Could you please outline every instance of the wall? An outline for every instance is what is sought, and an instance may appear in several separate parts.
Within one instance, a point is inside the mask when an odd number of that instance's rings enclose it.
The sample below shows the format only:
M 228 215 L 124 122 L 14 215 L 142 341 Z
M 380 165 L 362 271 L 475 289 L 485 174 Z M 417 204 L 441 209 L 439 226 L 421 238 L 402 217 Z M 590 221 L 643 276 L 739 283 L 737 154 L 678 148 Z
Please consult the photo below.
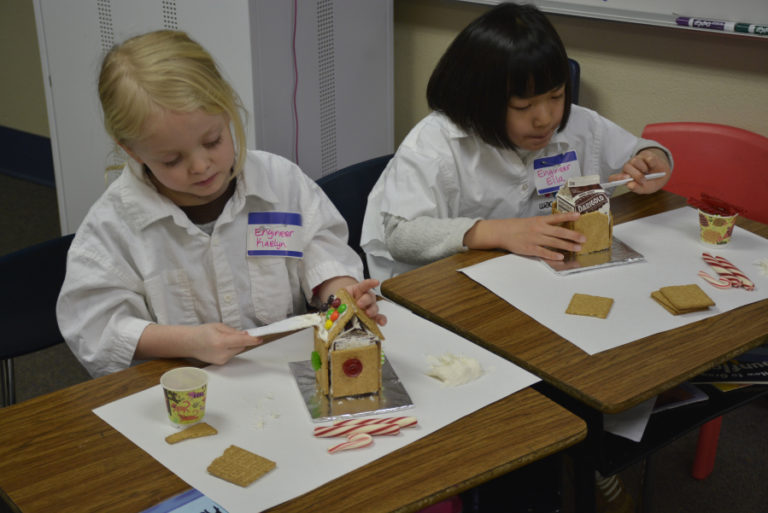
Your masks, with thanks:
M 555 15 L 549 17 L 560 34 L 568 52 L 581 66 L 580 104 L 596 110 L 639 136 L 646 123 L 666 121 L 703 121 L 734 125 L 768 136 L 768 39 Z M 411 127 L 428 112 L 425 96 L 427 80 L 440 55 L 460 30 L 489 6 L 451 0 L 395 0 L 395 143 L 399 143 Z
M 595 109 L 637 135 L 648 122 L 679 120 L 706 121 L 735 125 L 768 136 L 768 39 L 709 33 L 552 15 L 551 19 L 560 33 L 571 56 L 580 62 L 582 69 L 581 104 Z M 437 60 L 459 30 L 489 7 L 452 0 L 395 0 L 395 144 L 399 143 L 410 128 L 428 112 L 425 98 L 426 82 Z M 48 136 L 48 126 L 32 2 L 25 0 L 3 0 L 0 4 L 0 68 L 4 71 L 0 84 L 0 125 Z
M 49 133 L 43 82 L 36 31 L 33 3 L 29 0 L 1 0 L 0 5 L 0 70 L 3 70 L 0 82 L 0 125 L 37 135 L 48 137 Z

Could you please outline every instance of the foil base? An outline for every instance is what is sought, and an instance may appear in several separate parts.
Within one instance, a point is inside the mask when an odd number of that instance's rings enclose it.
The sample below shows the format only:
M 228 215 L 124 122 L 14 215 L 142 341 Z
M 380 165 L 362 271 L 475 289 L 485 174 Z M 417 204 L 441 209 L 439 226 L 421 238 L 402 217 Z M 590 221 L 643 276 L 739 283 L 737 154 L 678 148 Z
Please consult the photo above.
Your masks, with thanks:
M 337 398 L 332 398 L 319 392 L 317 388 L 315 373 L 310 360 L 297 362 L 290 362 L 289 366 L 313 422 L 324 422 L 346 418 L 397 411 L 414 407 L 411 399 L 389 362 L 385 361 L 382 367 L 382 390 L 374 394 L 367 394 Z

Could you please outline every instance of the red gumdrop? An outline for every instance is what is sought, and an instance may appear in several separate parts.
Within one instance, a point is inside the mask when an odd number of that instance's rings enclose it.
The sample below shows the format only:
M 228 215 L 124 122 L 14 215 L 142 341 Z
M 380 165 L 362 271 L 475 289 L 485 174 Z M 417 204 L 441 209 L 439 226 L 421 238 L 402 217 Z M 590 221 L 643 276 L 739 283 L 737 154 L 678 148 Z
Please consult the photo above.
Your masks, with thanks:
M 342 363 L 342 368 L 345 374 L 350 377 L 356 377 L 362 372 L 363 366 L 359 359 L 355 358 L 351 358 Z

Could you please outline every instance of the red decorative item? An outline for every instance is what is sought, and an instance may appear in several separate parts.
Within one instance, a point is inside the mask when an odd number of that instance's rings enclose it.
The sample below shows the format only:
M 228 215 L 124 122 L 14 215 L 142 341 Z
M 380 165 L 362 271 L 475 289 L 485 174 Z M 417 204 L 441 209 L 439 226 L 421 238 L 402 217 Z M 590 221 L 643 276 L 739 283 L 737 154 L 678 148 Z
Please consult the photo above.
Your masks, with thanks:
M 359 359 L 355 358 L 352 358 L 347 360 L 342 364 L 342 368 L 345 374 L 349 377 L 356 377 L 362 372 L 363 366 Z
M 701 193 L 700 198 L 689 197 L 688 204 L 707 213 L 727 217 L 742 213 L 744 212 L 744 209 L 719 199 L 706 193 Z

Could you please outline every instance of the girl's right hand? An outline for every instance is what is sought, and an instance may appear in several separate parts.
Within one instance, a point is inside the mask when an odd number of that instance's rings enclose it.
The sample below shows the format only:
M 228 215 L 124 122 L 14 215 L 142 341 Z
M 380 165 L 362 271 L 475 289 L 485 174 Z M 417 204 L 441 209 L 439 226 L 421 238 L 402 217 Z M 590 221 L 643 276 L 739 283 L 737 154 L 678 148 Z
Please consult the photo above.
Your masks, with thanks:
M 579 213 L 560 213 L 551 215 L 523 218 L 516 218 L 493 220 L 480 220 L 465 234 L 464 241 L 465 246 L 472 249 L 503 249 L 521 255 L 539 257 L 552 260 L 562 260 L 565 255 L 552 249 L 575 252 L 579 251 L 586 238 L 583 234 L 560 226 L 563 223 L 578 219 Z
M 221 365 L 226 363 L 235 356 L 245 350 L 263 343 L 261 337 L 253 337 L 245 331 L 238 330 L 221 323 L 211 323 L 197 326 L 192 329 L 189 340 L 191 356 L 206 363 Z

